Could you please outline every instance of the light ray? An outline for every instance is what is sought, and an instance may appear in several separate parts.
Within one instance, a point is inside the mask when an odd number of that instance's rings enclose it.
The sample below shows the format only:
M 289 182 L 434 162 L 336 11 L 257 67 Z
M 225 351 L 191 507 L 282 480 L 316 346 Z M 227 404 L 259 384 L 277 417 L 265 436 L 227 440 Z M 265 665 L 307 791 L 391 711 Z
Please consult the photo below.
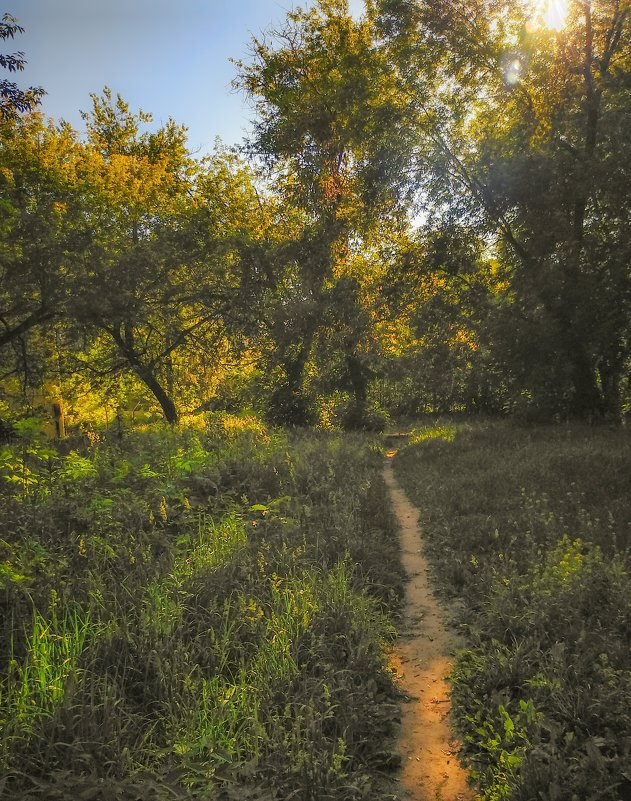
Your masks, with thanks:
M 565 26 L 568 13 L 568 4 L 567 0 L 538 0 L 537 4 L 538 8 L 538 12 L 543 23 L 546 27 L 560 32 Z

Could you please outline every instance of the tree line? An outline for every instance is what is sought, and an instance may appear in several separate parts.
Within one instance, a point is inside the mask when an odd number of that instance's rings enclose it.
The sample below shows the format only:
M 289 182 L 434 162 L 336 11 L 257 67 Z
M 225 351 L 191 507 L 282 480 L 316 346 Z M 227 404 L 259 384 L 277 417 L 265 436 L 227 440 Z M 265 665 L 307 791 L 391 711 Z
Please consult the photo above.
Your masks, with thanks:
M 99 419 L 119 408 L 154 405 L 170 424 L 201 409 L 255 407 L 276 423 L 380 426 L 387 415 L 454 410 L 515 413 L 542 419 L 582 418 L 620 420 L 630 402 L 631 240 L 631 59 L 628 0 L 571 0 L 562 30 L 545 27 L 532 2 L 368 0 L 361 20 L 352 18 L 345 0 L 318 0 L 311 8 L 290 11 L 282 25 L 252 40 L 249 59 L 236 63 L 235 85 L 251 99 L 255 115 L 251 136 L 236 153 L 224 149 L 199 159 L 187 147 L 185 127 L 171 120 L 159 127 L 108 89 L 93 97 L 82 137 L 66 123 L 46 120 L 37 111 L 38 90 L 0 89 L 0 418 L 34 409 L 46 393 L 62 397 L 77 419 Z M 0 35 L 5 41 L 21 30 L 15 20 L 5 17 Z M 0 65 L 10 69 L 13 56 L 3 56 Z

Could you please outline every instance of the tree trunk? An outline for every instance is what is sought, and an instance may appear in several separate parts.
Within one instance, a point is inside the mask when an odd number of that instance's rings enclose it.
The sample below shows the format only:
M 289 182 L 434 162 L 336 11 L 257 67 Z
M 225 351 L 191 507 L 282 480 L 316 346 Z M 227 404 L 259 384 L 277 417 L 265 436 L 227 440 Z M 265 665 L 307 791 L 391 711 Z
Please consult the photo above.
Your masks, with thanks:
M 134 371 L 152 393 L 159 403 L 166 420 L 170 425 L 176 425 L 179 421 L 179 417 L 176 406 L 173 400 L 159 382 L 152 371 L 140 365 L 133 367 Z
M 623 359 L 619 357 L 605 360 L 599 367 L 599 374 L 602 391 L 603 401 L 603 412 L 605 419 L 613 423 L 619 424 L 622 419 L 622 412 L 621 383 L 622 377 Z
M 127 360 L 132 369 L 137 376 L 152 393 L 160 405 L 165 418 L 170 425 L 178 424 L 179 417 L 175 403 L 168 393 L 159 382 L 153 370 L 150 366 L 143 364 L 134 348 L 134 338 L 132 326 L 126 323 L 124 337 L 118 329 L 108 330 L 123 355 Z
M 346 361 L 349 380 L 354 400 L 354 405 L 348 421 L 350 427 L 357 428 L 361 428 L 365 423 L 369 377 L 368 372 L 364 367 L 360 358 L 356 354 L 352 353 L 346 356 Z
M 590 420 L 602 416 L 603 410 L 602 397 L 597 384 L 595 368 L 591 364 L 583 346 L 579 344 L 575 347 L 571 357 L 571 378 L 574 390 L 571 405 L 571 414 L 579 419 Z
M 271 403 L 275 422 L 299 426 L 311 424 L 312 420 L 308 402 L 303 393 L 304 372 L 311 347 L 312 336 L 308 336 L 303 341 L 297 356 L 291 357 L 289 353 L 285 354 L 281 362 L 285 375 L 285 382 L 272 393 Z

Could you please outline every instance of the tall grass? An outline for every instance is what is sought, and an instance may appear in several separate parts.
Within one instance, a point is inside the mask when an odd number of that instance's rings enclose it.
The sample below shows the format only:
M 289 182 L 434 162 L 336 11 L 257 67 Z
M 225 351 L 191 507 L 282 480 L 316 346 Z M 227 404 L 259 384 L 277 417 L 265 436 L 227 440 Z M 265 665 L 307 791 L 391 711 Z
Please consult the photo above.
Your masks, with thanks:
M 392 518 L 386 504 L 378 449 L 366 438 L 269 431 L 257 421 L 213 416 L 205 428 L 135 434 L 121 444 L 76 444 L 49 463 L 32 447 L 29 492 L 16 491 L 17 482 L 0 482 L 0 520 L 7 534 L 3 543 L 3 625 L 9 637 L 0 656 L 1 796 L 12 799 L 96 797 L 105 784 L 114 796 L 208 798 L 266 793 L 303 799 L 367 798 L 374 793 L 385 741 L 392 731 L 393 688 L 384 655 L 402 586 Z
M 483 423 L 452 426 L 453 436 L 444 436 L 447 423 L 438 429 L 428 426 L 415 444 L 402 451 L 394 463 L 401 481 L 421 510 L 427 550 L 441 588 L 461 601 L 460 622 L 468 633 L 470 646 L 459 655 L 453 675 L 453 698 L 456 717 L 465 745 L 464 754 L 489 799 L 618 800 L 631 797 L 631 654 L 628 647 L 631 630 L 631 578 L 629 574 L 631 535 L 631 498 L 628 491 L 631 468 L 631 437 L 627 431 L 574 426 L 520 428 L 506 423 Z
M 52 716 L 56 708 L 63 702 L 68 684 L 77 681 L 79 668 L 78 663 L 89 637 L 97 635 L 99 627 L 91 622 L 90 613 L 77 608 L 66 609 L 59 615 L 56 600 L 47 618 L 37 611 L 33 611 L 31 632 L 26 637 L 26 660 L 10 659 L 5 680 L 0 687 L 0 709 L 2 714 L 3 730 L 0 747 L 19 732 L 31 733 L 41 716 Z

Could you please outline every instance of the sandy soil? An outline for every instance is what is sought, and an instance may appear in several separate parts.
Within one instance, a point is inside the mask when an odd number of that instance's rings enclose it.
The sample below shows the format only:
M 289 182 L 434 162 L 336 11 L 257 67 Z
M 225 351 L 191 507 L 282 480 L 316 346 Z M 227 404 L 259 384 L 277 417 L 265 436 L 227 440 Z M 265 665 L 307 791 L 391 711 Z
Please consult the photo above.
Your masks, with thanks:
M 447 718 L 449 710 L 448 685 L 445 679 L 451 668 L 450 655 L 458 644 L 456 634 L 448 629 L 445 622 L 446 615 L 432 592 L 428 578 L 428 565 L 422 553 L 418 511 L 409 501 L 394 477 L 391 457 L 396 453 L 392 450 L 384 468 L 384 476 L 401 530 L 402 557 L 404 568 L 409 577 L 406 587 L 404 617 L 399 644 L 393 656 L 393 666 L 398 673 L 400 686 L 408 698 L 402 705 L 402 718 L 398 749 L 402 759 L 400 781 L 401 801 L 471 801 L 478 796 L 467 786 L 467 774 L 459 765 L 456 755 L 458 747 Z

